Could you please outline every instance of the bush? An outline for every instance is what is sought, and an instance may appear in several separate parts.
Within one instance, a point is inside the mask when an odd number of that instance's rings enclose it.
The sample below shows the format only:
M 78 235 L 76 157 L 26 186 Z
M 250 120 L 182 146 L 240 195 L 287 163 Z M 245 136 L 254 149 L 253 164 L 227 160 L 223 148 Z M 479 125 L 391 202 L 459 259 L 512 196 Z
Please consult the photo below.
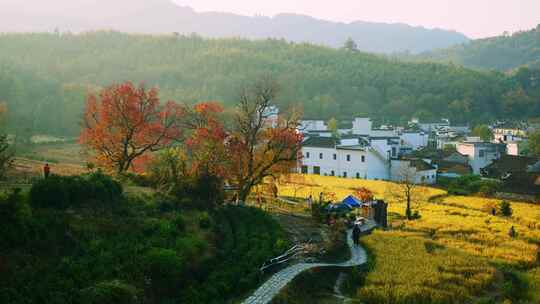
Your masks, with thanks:
M 480 176 L 472 175 L 467 176 L 463 176 L 456 179 L 443 179 L 438 183 L 443 187 L 447 188 L 448 192 L 453 195 L 462 195 L 479 194 L 483 196 L 490 196 L 494 194 L 500 189 L 501 183 L 497 181 L 487 180 L 482 180 Z
M 174 218 L 173 223 L 175 226 L 178 232 L 183 233 L 181 232 L 185 232 L 186 228 L 186 224 L 184 218 L 181 216 L 179 215 Z
M 178 198 L 186 207 L 194 207 L 203 210 L 209 210 L 213 209 L 219 205 L 224 201 L 223 181 L 217 177 L 211 176 L 202 176 L 200 177 L 192 177 L 184 178 L 181 183 L 177 184 L 172 191 L 172 194 Z M 189 199 L 189 204 L 184 204 L 185 199 Z
M 199 217 L 199 224 L 200 228 L 205 229 L 209 229 L 211 226 L 211 220 L 209 215 L 207 212 L 203 212 Z
M 118 202 L 122 196 L 122 186 L 110 177 L 99 172 L 80 176 L 59 176 L 53 175 L 46 179 L 41 179 L 34 183 L 30 191 L 30 202 L 32 206 L 43 208 L 64 209 L 84 206 L 89 204 L 92 207 L 108 207 L 112 203 Z
M 179 289 L 178 287 L 182 286 L 182 282 L 185 266 L 183 259 L 177 255 L 175 251 L 167 249 L 156 248 L 151 250 L 145 255 L 144 262 L 144 272 L 149 281 L 150 288 L 155 298 L 160 300 L 171 299 L 176 294 Z
M 499 205 L 499 211 L 498 213 L 502 215 L 502 216 L 511 217 L 513 212 L 511 206 L 510 202 L 503 200 Z
M 106 303 L 123 304 L 135 304 L 140 302 L 137 295 L 138 293 L 136 288 L 117 280 L 98 283 L 93 286 L 83 289 L 80 294 L 80 303 L 85 304 L 102 304 Z

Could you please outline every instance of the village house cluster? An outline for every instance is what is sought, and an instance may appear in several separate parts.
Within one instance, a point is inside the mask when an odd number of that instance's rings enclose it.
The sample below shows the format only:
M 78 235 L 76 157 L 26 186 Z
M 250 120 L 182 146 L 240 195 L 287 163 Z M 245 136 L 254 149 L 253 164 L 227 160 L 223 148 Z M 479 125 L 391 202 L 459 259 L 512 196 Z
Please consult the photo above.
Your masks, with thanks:
M 370 118 L 354 118 L 351 128 L 330 130 L 323 120 L 302 120 L 299 130 L 304 136 L 302 147 L 302 159 L 298 169 L 301 173 L 349 178 L 400 181 L 405 180 L 420 184 L 435 184 L 438 177 L 456 178 L 467 175 L 479 175 L 485 178 L 508 179 L 518 176 L 523 180 L 527 180 L 528 186 L 537 187 L 540 181 L 539 164 L 538 159 L 520 156 L 520 148 L 526 141 L 526 130 L 499 123 L 490 126 L 494 136 L 492 141 L 484 141 L 480 138 L 470 136 L 472 130 L 467 126 L 452 126 L 447 119 L 432 123 L 424 123 L 416 119 L 411 120 L 406 127 L 381 126 L 375 129 Z

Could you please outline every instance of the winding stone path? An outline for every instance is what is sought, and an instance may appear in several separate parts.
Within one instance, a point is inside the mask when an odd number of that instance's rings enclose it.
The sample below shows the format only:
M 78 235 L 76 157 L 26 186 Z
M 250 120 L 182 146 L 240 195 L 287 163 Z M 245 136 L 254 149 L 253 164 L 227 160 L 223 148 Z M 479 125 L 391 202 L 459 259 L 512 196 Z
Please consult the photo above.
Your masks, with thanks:
M 347 242 L 351 251 L 351 259 L 345 262 L 333 264 L 325 263 L 298 263 L 282 270 L 275 274 L 255 291 L 249 298 L 245 300 L 242 304 L 265 304 L 270 303 L 275 296 L 290 282 L 299 274 L 307 270 L 320 267 L 350 267 L 362 265 L 367 262 L 367 256 L 365 250 L 359 245 L 355 245 L 352 238 L 352 230 L 347 231 Z M 369 231 L 371 230 L 376 226 L 373 224 L 367 224 L 362 227 L 362 231 Z

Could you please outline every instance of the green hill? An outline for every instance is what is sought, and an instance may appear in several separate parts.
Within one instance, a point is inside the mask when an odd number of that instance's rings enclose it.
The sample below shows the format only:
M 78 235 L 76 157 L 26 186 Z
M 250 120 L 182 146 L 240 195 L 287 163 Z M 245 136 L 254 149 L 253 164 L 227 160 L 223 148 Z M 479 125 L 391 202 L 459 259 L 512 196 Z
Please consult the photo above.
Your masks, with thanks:
M 471 68 L 484 69 L 494 69 L 504 71 L 515 69 L 523 66 L 531 68 L 540 68 L 540 25 L 535 29 L 516 33 L 512 35 L 505 35 L 491 38 L 476 40 L 446 49 L 425 53 L 417 56 L 416 59 L 427 60 L 439 62 L 450 62 Z
M 306 44 L 298 44 L 277 40 L 252 41 L 239 39 L 203 39 L 197 36 L 174 36 L 131 35 L 112 32 L 98 32 L 78 35 L 70 34 L 0 34 L 0 96 L 18 116 L 12 118 L 12 125 L 19 125 L 22 119 L 29 122 L 26 126 L 61 133 L 78 133 L 77 125 L 87 89 L 127 80 L 159 86 L 163 97 L 182 102 L 218 100 L 230 106 L 236 103 L 236 94 L 242 85 L 262 75 L 271 74 L 282 84 L 279 103 L 284 106 L 293 103 L 302 104 L 306 118 L 335 118 L 350 119 L 355 115 L 366 114 L 385 122 L 400 122 L 415 116 L 427 120 L 446 117 L 456 122 L 485 121 L 500 117 L 525 118 L 540 115 L 540 105 L 525 94 L 510 94 L 521 90 L 520 79 L 497 72 L 482 72 L 456 66 L 430 63 L 407 63 L 369 54 Z

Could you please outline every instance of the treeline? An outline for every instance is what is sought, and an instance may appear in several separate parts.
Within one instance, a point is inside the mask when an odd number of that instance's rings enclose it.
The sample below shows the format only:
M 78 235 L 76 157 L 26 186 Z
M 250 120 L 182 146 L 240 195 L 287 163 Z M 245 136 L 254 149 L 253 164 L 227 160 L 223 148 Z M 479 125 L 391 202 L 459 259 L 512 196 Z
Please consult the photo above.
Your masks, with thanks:
M 303 105 L 305 118 L 348 119 L 355 115 L 369 115 L 383 122 L 402 122 L 414 115 L 426 121 L 446 117 L 455 122 L 483 122 L 499 118 L 511 118 L 522 119 L 540 116 L 540 102 L 532 92 L 538 92 L 539 83 L 493 71 L 485 72 L 470 70 L 459 66 L 428 63 L 407 63 L 359 52 L 332 49 L 308 44 L 296 44 L 278 40 L 253 41 L 237 39 L 205 39 L 195 36 L 163 36 L 131 35 L 112 32 L 98 32 L 79 35 L 69 34 L 4 34 L 0 36 L 0 100 L 6 101 L 15 112 L 11 126 L 33 126 L 34 131 L 77 133 L 87 87 L 104 86 L 127 80 L 136 82 L 143 81 L 149 86 L 159 86 L 162 96 L 181 102 L 191 103 L 210 100 L 218 100 L 229 106 L 237 103 L 237 94 L 242 83 L 265 74 L 272 74 L 281 84 L 280 104 L 286 106 L 297 103 Z M 538 72 L 526 70 L 525 74 L 533 74 Z
M 515 69 L 524 66 L 531 68 L 540 68 L 540 24 L 538 27 L 532 30 L 519 32 L 512 34 L 504 34 L 500 36 L 489 38 L 476 40 L 449 48 L 431 52 L 427 52 L 416 56 L 408 57 L 409 59 L 434 61 L 439 62 L 450 62 L 472 68 L 485 69 L 494 69 L 504 71 Z

